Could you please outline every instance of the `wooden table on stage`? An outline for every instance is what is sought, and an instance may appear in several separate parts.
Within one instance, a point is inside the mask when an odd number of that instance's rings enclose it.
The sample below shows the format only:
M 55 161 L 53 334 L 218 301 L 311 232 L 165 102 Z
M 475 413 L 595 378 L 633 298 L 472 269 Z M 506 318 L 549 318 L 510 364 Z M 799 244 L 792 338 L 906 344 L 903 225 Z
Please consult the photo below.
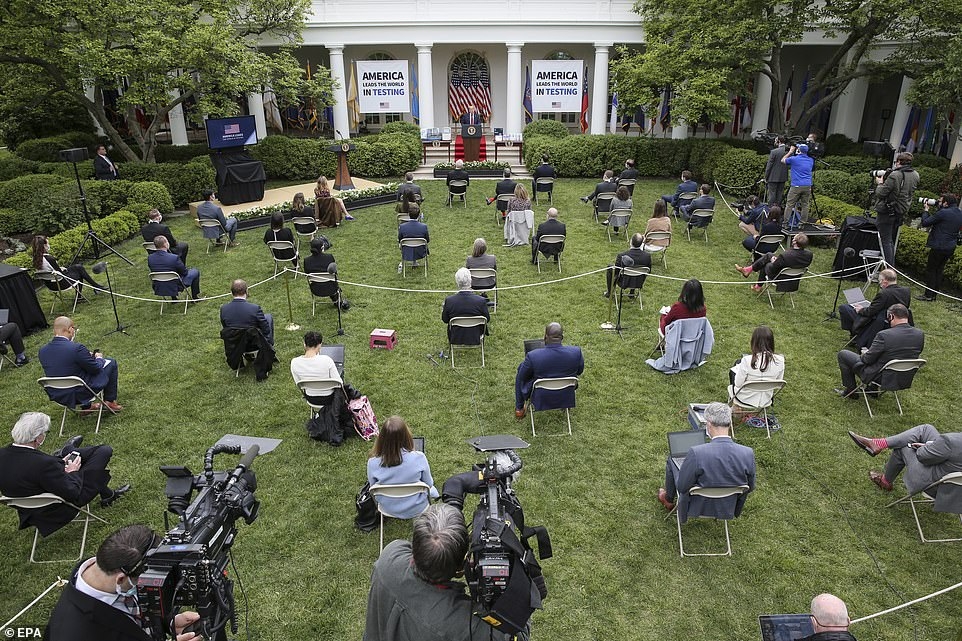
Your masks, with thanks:
M 422 141 L 422 163 L 427 165 L 427 152 L 429 147 L 436 148 L 443 147 L 447 147 L 448 162 L 451 163 L 451 151 L 452 141 L 448 140 L 436 140 L 432 141 Z
M 494 160 L 498 162 L 498 150 L 501 146 L 509 150 L 516 147 L 518 151 L 518 160 L 519 164 L 523 164 L 523 142 L 505 141 L 495 141 L 494 145 L 495 149 Z

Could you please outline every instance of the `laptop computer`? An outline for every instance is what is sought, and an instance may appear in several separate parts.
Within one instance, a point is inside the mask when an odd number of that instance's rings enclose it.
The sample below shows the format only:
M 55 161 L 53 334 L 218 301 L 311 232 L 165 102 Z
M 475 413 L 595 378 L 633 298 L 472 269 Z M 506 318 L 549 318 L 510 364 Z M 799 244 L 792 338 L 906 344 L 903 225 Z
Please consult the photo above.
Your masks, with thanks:
M 804 614 L 779 614 L 777 615 L 759 615 L 759 621 L 762 641 L 793 641 L 815 634 L 810 615 Z
M 543 339 L 531 339 L 527 340 L 524 340 L 524 348 L 525 354 L 535 349 L 543 348 L 545 344 Z
M 668 433 L 668 441 L 670 458 L 675 465 L 680 469 L 689 450 L 694 446 L 707 443 L 709 440 L 707 433 L 702 430 L 687 430 L 685 431 Z
M 0 309 L 0 326 L 7 324 L 9 321 L 9 309 Z
M 425 453 L 425 437 L 419 436 L 413 436 L 414 450 L 420 452 Z
M 338 374 L 343 381 L 344 371 L 345 349 L 344 344 L 335 344 L 333 345 L 323 345 L 321 349 L 321 354 L 329 357 L 334 361 Z
M 854 307 L 857 311 L 870 305 L 870 303 L 865 297 L 863 290 L 860 288 L 850 288 L 843 291 L 847 303 Z

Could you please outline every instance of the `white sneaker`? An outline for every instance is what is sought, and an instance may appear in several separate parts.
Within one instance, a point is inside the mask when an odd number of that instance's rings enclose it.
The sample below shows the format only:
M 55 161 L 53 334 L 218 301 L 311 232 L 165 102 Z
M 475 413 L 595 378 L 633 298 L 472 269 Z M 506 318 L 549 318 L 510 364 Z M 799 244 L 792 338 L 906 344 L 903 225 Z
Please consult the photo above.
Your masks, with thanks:
M 403 262 L 399 262 L 397 269 L 397 273 L 402 273 L 403 269 Z

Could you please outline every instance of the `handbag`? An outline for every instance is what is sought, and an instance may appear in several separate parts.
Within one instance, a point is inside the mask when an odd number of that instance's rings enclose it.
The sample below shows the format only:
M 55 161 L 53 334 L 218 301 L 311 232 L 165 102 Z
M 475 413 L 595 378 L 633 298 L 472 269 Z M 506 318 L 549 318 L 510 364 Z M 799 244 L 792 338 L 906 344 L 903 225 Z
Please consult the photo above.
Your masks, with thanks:
M 356 528 L 364 532 L 370 532 L 377 528 L 378 524 L 378 514 L 376 502 L 370 492 L 370 483 L 366 482 L 362 487 L 357 494 L 355 499 L 356 509 L 356 515 L 354 520 L 354 524 Z

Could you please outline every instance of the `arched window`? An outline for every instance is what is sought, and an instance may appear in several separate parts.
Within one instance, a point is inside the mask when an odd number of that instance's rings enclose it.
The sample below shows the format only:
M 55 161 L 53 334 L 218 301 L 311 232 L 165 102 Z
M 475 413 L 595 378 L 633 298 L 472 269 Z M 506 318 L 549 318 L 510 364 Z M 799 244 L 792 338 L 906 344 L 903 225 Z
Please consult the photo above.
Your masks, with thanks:
M 561 50 L 556 50 L 545 56 L 544 60 L 574 60 L 575 58 L 569 53 L 565 51 Z
M 482 56 L 472 52 L 465 52 L 456 56 L 449 67 L 449 112 L 453 120 L 459 118 L 461 114 L 466 113 L 469 105 L 474 105 L 483 119 L 489 120 L 492 111 L 491 104 L 490 75 L 488 63 Z

